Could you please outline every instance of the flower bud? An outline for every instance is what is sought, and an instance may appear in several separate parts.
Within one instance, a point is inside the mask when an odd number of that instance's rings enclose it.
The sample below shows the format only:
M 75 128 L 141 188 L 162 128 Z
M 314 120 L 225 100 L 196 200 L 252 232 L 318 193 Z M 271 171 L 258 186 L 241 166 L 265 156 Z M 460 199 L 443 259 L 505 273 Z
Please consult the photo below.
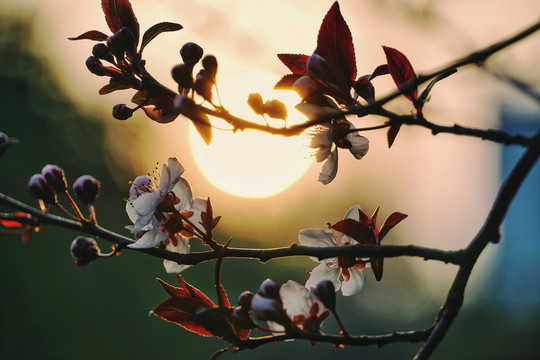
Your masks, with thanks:
M 55 165 L 47 164 L 49 165 L 44 166 L 41 172 L 42 176 L 46 179 L 47 182 L 52 188 L 56 193 L 62 193 L 66 191 L 67 187 L 67 183 L 64 171 L 59 167 Z
M 180 87 L 185 89 L 189 89 L 193 86 L 193 82 L 192 69 L 189 65 L 185 64 L 178 64 L 171 69 L 171 75 L 175 82 L 177 82 Z
M 203 58 L 202 62 L 203 68 L 207 70 L 211 76 L 212 79 L 216 79 L 215 78 L 217 74 L 218 65 L 216 57 L 212 55 L 208 55 Z
M 178 111 L 186 116 L 194 109 L 195 105 L 194 101 L 190 98 L 184 95 L 176 95 L 174 101 L 174 108 Z
M 0 133 L 0 157 L 2 156 L 4 152 L 9 146 L 13 145 L 18 144 L 18 140 L 14 138 L 9 138 L 5 133 L 1 132 Z
M 102 63 L 99 59 L 94 56 L 89 56 L 86 61 L 86 65 L 89 71 L 94 74 L 98 76 L 104 76 L 108 75 L 104 68 Z
M 327 279 L 326 279 L 319 282 L 316 287 L 312 289 L 312 293 L 319 299 L 326 308 L 332 311 L 335 311 L 336 302 L 336 298 L 335 289 L 333 282 Z
M 279 292 L 280 288 L 278 284 L 272 280 L 268 279 L 266 279 L 261 285 L 261 286 L 258 292 L 261 296 L 277 300 L 281 302 Z
M 193 86 L 194 90 L 207 101 L 212 102 L 212 88 L 214 85 L 214 76 L 211 76 L 210 72 L 204 69 L 199 71 L 196 77 L 195 82 Z
M 285 120 L 287 117 L 287 109 L 285 105 L 280 101 L 276 99 L 274 99 L 266 102 L 265 101 L 264 107 L 265 113 L 266 113 L 272 118 L 280 119 Z
M 245 308 L 241 307 L 235 307 L 232 312 L 232 317 L 235 322 L 241 327 L 246 329 L 250 329 L 255 327 L 255 325 L 251 319 L 251 318 L 248 312 Z
M 184 44 L 180 50 L 180 54 L 183 60 L 186 65 L 192 68 L 201 58 L 204 52 L 202 48 L 197 44 L 192 42 L 189 42 Z
M 31 195 L 35 198 L 43 201 L 48 204 L 54 203 L 56 199 L 55 195 L 53 190 L 43 175 L 39 174 L 34 174 L 30 179 L 27 185 L 27 187 Z
M 247 310 L 251 310 L 251 302 L 253 298 L 254 294 L 252 292 L 248 291 L 244 291 L 244 292 L 240 294 L 237 300 L 238 305 Z
M 80 266 L 89 264 L 94 260 L 99 257 L 100 250 L 97 244 L 93 239 L 81 236 L 78 236 L 72 243 L 70 249 L 71 253 L 76 265 Z
M 126 104 L 117 104 L 113 106 L 112 114 L 115 119 L 122 120 L 126 120 L 132 117 L 134 111 L 131 107 L 130 109 Z
M 105 60 L 112 63 L 114 60 L 111 53 L 108 48 L 104 43 L 98 43 L 93 46 L 92 51 L 93 56 L 94 56 L 99 59 Z
M 255 293 L 251 303 L 251 308 L 254 315 L 259 319 L 264 321 L 268 320 L 273 321 L 280 323 L 286 316 L 282 307 L 281 303 L 274 299 L 265 297 Z
M 327 62 L 324 58 L 317 54 L 312 54 L 308 59 L 306 66 L 306 70 L 309 76 L 315 79 L 320 80 L 326 80 L 330 77 L 331 71 L 329 66 Z
M 108 37 L 107 40 L 107 46 L 110 51 L 116 58 L 121 59 L 123 58 L 124 52 L 135 52 L 135 40 L 133 34 L 130 29 L 126 27 L 121 27 L 115 34 Z
M 248 96 L 247 103 L 254 112 L 259 115 L 263 115 L 265 112 L 263 100 L 261 94 L 257 93 L 250 93 Z
M 93 204 L 99 193 L 100 186 L 100 182 L 93 177 L 89 175 L 83 175 L 76 180 L 73 185 L 73 189 L 76 197 L 82 201 L 87 204 Z

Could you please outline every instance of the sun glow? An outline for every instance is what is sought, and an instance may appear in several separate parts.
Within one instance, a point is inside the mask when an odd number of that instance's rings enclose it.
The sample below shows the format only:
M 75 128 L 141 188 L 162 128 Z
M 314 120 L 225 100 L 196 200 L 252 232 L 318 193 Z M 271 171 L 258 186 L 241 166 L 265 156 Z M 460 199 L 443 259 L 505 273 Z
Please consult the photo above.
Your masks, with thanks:
M 210 183 L 223 191 L 240 197 L 255 198 L 269 197 L 283 191 L 299 180 L 309 167 L 311 160 L 308 155 L 306 137 L 300 136 L 287 138 L 251 130 L 236 133 L 214 129 L 212 143 L 208 147 L 202 140 L 192 125 L 189 133 L 190 145 L 196 164 Z M 254 122 L 265 124 L 264 119 L 253 112 L 247 104 L 248 94 L 254 92 L 259 92 L 265 100 L 278 99 L 286 104 L 289 115 L 287 121 L 288 125 L 300 122 L 305 118 L 293 107 L 299 100 L 298 96 L 290 91 L 272 90 L 273 85 L 279 80 L 276 76 L 264 73 L 242 73 L 217 82 L 222 103 L 232 114 Z M 273 127 L 284 126 L 283 120 L 267 119 Z M 217 119 L 212 119 L 213 123 L 222 124 Z M 223 128 L 231 128 L 224 123 Z

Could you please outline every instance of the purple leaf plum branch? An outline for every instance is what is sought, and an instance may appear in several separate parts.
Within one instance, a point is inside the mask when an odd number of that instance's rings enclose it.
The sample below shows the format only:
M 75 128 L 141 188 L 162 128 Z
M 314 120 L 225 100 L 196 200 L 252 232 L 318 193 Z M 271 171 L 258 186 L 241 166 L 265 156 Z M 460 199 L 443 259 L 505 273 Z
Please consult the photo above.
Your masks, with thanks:
M 311 144 L 318 162 L 324 162 L 319 179 L 325 185 L 337 176 L 338 149 L 348 149 L 357 160 L 369 151 L 369 140 L 359 133 L 386 129 L 390 148 L 403 125 L 425 127 L 435 135 L 441 133 L 469 136 L 502 144 L 524 146 L 525 152 L 502 185 L 483 226 L 467 247 L 450 251 L 411 245 L 401 246 L 380 244 L 388 232 L 406 218 L 406 214 L 394 211 L 380 226 L 376 226 L 378 209 L 369 217 L 358 204 L 350 208 L 343 219 L 325 228 L 300 229 L 297 243 L 281 248 L 235 248 L 217 241 L 213 233 L 219 222 L 209 198 L 193 197 L 190 185 L 182 175 L 185 168 L 174 158 L 169 158 L 158 177 L 140 176 L 131 181 L 126 211 L 133 225 L 127 226 L 132 235 L 128 237 L 99 226 L 94 205 L 100 190 L 100 182 L 88 174 L 78 178 L 72 188 L 75 198 L 87 207 L 87 217 L 70 194 L 63 169 L 48 164 L 28 181 L 28 189 L 39 205 L 37 209 L 0 192 L 0 205 L 12 212 L 0 213 L 0 234 L 21 234 L 25 243 L 41 226 L 52 225 L 114 243 L 112 253 L 102 254 L 94 238 L 78 236 L 70 246 L 77 266 L 129 251 L 141 252 L 163 260 L 167 272 L 179 273 L 187 267 L 216 259 L 215 279 L 217 304 L 178 275 L 179 287 L 157 280 L 170 297 L 156 306 L 152 314 L 202 336 L 223 338 L 230 346 L 215 353 L 213 359 L 230 349 L 238 351 L 292 339 L 331 343 L 336 347 L 378 345 L 399 342 L 423 342 L 415 359 L 428 359 L 444 338 L 464 302 L 464 291 L 477 260 L 488 244 L 499 242 L 499 229 L 511 201 L 540 154 L 540 132 L 533 136 L 512 135 L 500 130 L 470 128 L 461 125 L 441 126 L 427 120 L 423 114 L 432 87 L 467 65 L 483 65 L 489 58 L 540 29 L 539 22 L 504 40 L 470 54 L 430 73 L 417 75 L 407 57 L 396 49 L 383 46 L 386 61 L 367 75 L 357 77 L 356 55 L 352 35 L 336 1 L 322 21 L 313 55 L 279 53 L 278 57 L 291 73 L 284 76 L 274 87 L 296 91 L 301 98 L 297 107 L 307 118 L 303 124 L 279 127 L 254 123 L 231 114 L 213 95 L 218 67 L 217 58 L 190 41 L 179 49 L 183 62 L 174 66 L 170 74 L 178 86 L 177 91 L 165 87 L 146 70 L 143 50 L 158 35 L 183 29 L 179 23 L 159 22 L 142 33 L 129 0 L 102 0 L 102 7 L 111 36 L 94 29 L 69 39 L 97 41 L 86 64 L 91 74 L 110 79 L 98 92 L 102 95 L 121 90 L 135 90 L 131 102 L 136 105 L 116 104 L 111 113 L 117 120 L 127 120 L 139 109 L 157 123 L 169 123 L 183 117 L 191 121 L 205 142 L 211 146 L 214 118 L 225 120 L 234 132 L 251 129 L 283 136 L 297 136 L 311 128 Z M 351 335 L 339 315 L 335 292 L 350 296 L 361 290 L 365 281 L 364 270 L 371 268 L 377 281 L 382 281 L 384 259 L 403 256 L 443 262 L 458 267 L 445 301 L 433 322 L 428 328 L 380 335 Z M 266 279 L 256 292 L 246 291 L 239 296 L 236 306 L 232 305 L 221 282 L 221 267 L 223 258 L 254 259 L 261 262 L 295 256 L 310 257 L 318 262 L 305 286 L 291 280 L 282 285 Z M 246 103 L 256 114 L 286 120 L 287 108 L 275 99 L 264 101 L 258 93 L 252 93 Z M 372 79 L 390 75 L 398 90 L 377 99 Z M 400 95 L 410 101 L 413 110 L 408 114 L 396 114 L 385 106 Z M 535 99 L 540 98 L 531 88 L 519 80 L 496 74 Z M 330 316 L 339 324 L 340 334 L 324 334 L 320 328 Z M 19 141 L 0 132 L 0 157 Z M 360 126 L 352 122 L 369 115 L 383 118 L 382 124 L 373 126 Z M 198 240 L 208 247 L 207 251 L 191 252 L 190 243 Z M 251 330 L 267 332 L 266 336 L 251 336 Z M 60 205 L 60 197 L 70 206 Z

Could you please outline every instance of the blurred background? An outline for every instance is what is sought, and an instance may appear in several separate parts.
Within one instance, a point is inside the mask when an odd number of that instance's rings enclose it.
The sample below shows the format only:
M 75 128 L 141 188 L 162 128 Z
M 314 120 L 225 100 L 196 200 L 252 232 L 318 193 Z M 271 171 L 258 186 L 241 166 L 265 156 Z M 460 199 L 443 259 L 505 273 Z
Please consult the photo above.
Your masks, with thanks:
M 71 42 L 66 39 L 92 29 L 108 32 L 99 1 L 27 0 L 0 0 L 0 131 L 19 139 L 21 144 L 8 150 L 0 162 L 0 192 L 35 205 L 26 189 L 26 181 L 48 163 L 62 166 L 70 183 L 82 174 L 91 174 L 102 182 L 101 194 L 96 204 L 100 225 L 128 236 L 124 197 L 128 196 L 129 181 L 175 155 L 182 163 L 196 196 L 211 197 L 215 213 L 223 217 L 216 235 L 221 243 L 232 236 L 234 246 L 286 246 L 296 241 L 298 230 L 340 220 L 351 205 L 360 204 L 368 214 L 381 205 L 380 221 L 394 210 L 410 214 L 385 240 L 386 244 L 410 244 L 454 250 L 467 245 L 483 223 L 503 178 L 523 150 L 445 134 L 433 136 L 426 129 L 403 127 L 392 149 L 387 149 L 385 132 L 369 132 L 370 152 L 360 162 L 342 151 L 337 178 L 326 187 L 316 182 L 321 165 L 313 163 L 298 181 L 276 195 L 257 199 L 234 196 L 215 187 L 203 174 L 189 146 L 189 122 L 179 119 L 171 124 L 155 124 L 139 113 L 124 123 L 111 118 L 111 109 L 115 103 L 128 103 L 132 94 L 124 91 L 101 97 L 97 92 L 106 81 L 89 73 L 84 63 L 94 43 L 87 41 Z M 203 360 L 227 344 L 219 340 L 203 338 L 146 314 L 167 296 L 155 280 L 156 276 L 174 284 L 176 276 L 165 273 L 160 260 L 130 252 L 80 268 L 74 265 L 68 250 L 75 233 L 46 225 L 24 245 L 17 236 L 0 235 L 3 252 L 0 268 L 3 289 L 0 304 L 0 358 L 5 359 L 94 359 L 186 357 Z M 178 51 L 182 44 L 192 40 L 219 59 L 218 81 L 250 71 L 281 76 L 289 71 L 277 60 L 276 53 L 311 53 L 315 48 L 318 29 L 333 1 L 210 1 L 132 0 L 142 31 L 163 20 L 183 24 L 181 32 L 161 34 L 144 50 L 150 72 L 168 86 L 175 86 L 168 72 L 180 59 Z M 502 242 L 485 250 L 467 287 L 466 304 L 435 355 L 435 359 L 536 359 L 540 354 L 537 340 L 540 333 L 539 230 L 540 176 L 537 164 L 509 211 Z M 511 2 L 427 0 L 402 1 L 344 0 L 339 4 L 353 36 L 359 73 L 369 73 L 385 60 L 381 45 L 393 46 L 406 54 L 418 73 L 427 73 L 470 52 L 512 35 L 540 18 L 540 4 L 536 1 L 519 0 Z M 539 86 L 540 37 L 537 33 L 489 60 L 483 68 L 469 67 L 436 85 L 424 113 L 434 123 L 505 129 L 528 136 L 539 130 L 539 105 L 492 75 L 501 72 Z M 338 297 L 338 305 L 351 334 L 375 334 L 430 327 L 455 274 L 456 267 L 417 259 L 387 259 L 384 280 L 378 284 L 370 273 L 364 290 L 351 298 Z M 406 344 L 335 350 L 329 345 L 297 341 L 221 357 L 225 359 L 268 359 L 306 355 L 313 359 L 346 358 L 409 359 L 421 345 Z M 315 262 L 293 257 L 262 264 L 249 260 L 224 260 L 222 280 L 232 300 L 244 290 L 256 291 L 264 279 L 305 281 Z M 212 282 L 214 262 L 185 270 L 183 278 L 215 299 Z M 392 80 L 384 77 L 375 83 L 379 96 L 394 90 Z M 389 105 L 395 112 L 410 112 L 409 102 L 397 100 Z M 332 318 L 325 323 L 323 332 L 338 332 Z M 356 124 L 378 124 L 381 119 L 367 118 Z M 103 252 L 111 245 L 100 241 Z

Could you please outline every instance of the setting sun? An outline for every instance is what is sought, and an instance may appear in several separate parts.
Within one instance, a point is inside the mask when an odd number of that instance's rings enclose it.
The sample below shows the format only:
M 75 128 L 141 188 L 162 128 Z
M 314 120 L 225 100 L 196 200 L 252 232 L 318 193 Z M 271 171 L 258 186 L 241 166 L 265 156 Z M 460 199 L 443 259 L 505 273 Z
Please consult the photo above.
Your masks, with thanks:
M 250 130 L 236 133 L 214 129 L 212 142 L 209 147 L 203 142 L 195 129 L 190 127 L 190 145 L 196 164 L 211 184 L 228 193 L 238 196 L 252 198 L 268 197 L 283 191 L 300 179 L 311 163 L 308 152 L 306 138 L 301 136 L 288 138 Z M 272 90 L 273 86 L 279 79 L 274 75 L 262 73 L 244 73 L 226 78 L 218 83 L 222 103 L 231 113 L 254 122 L 265 124 L 264 119 L 253 112 L 247 104 L 248 94 L 254 92 L 259 92 L 265 101 L 276 98 L 285 103 L 289 114 L 287 124 L 302 122 L 303 116 L 293 108 L 299 100 L 297 95 L 290 91 L 280 91 Z M 267 119 L 273 127 L 284 126 L 284 122 L 280 120 Z M 222 124 L 217 120 L 215 124 Z

